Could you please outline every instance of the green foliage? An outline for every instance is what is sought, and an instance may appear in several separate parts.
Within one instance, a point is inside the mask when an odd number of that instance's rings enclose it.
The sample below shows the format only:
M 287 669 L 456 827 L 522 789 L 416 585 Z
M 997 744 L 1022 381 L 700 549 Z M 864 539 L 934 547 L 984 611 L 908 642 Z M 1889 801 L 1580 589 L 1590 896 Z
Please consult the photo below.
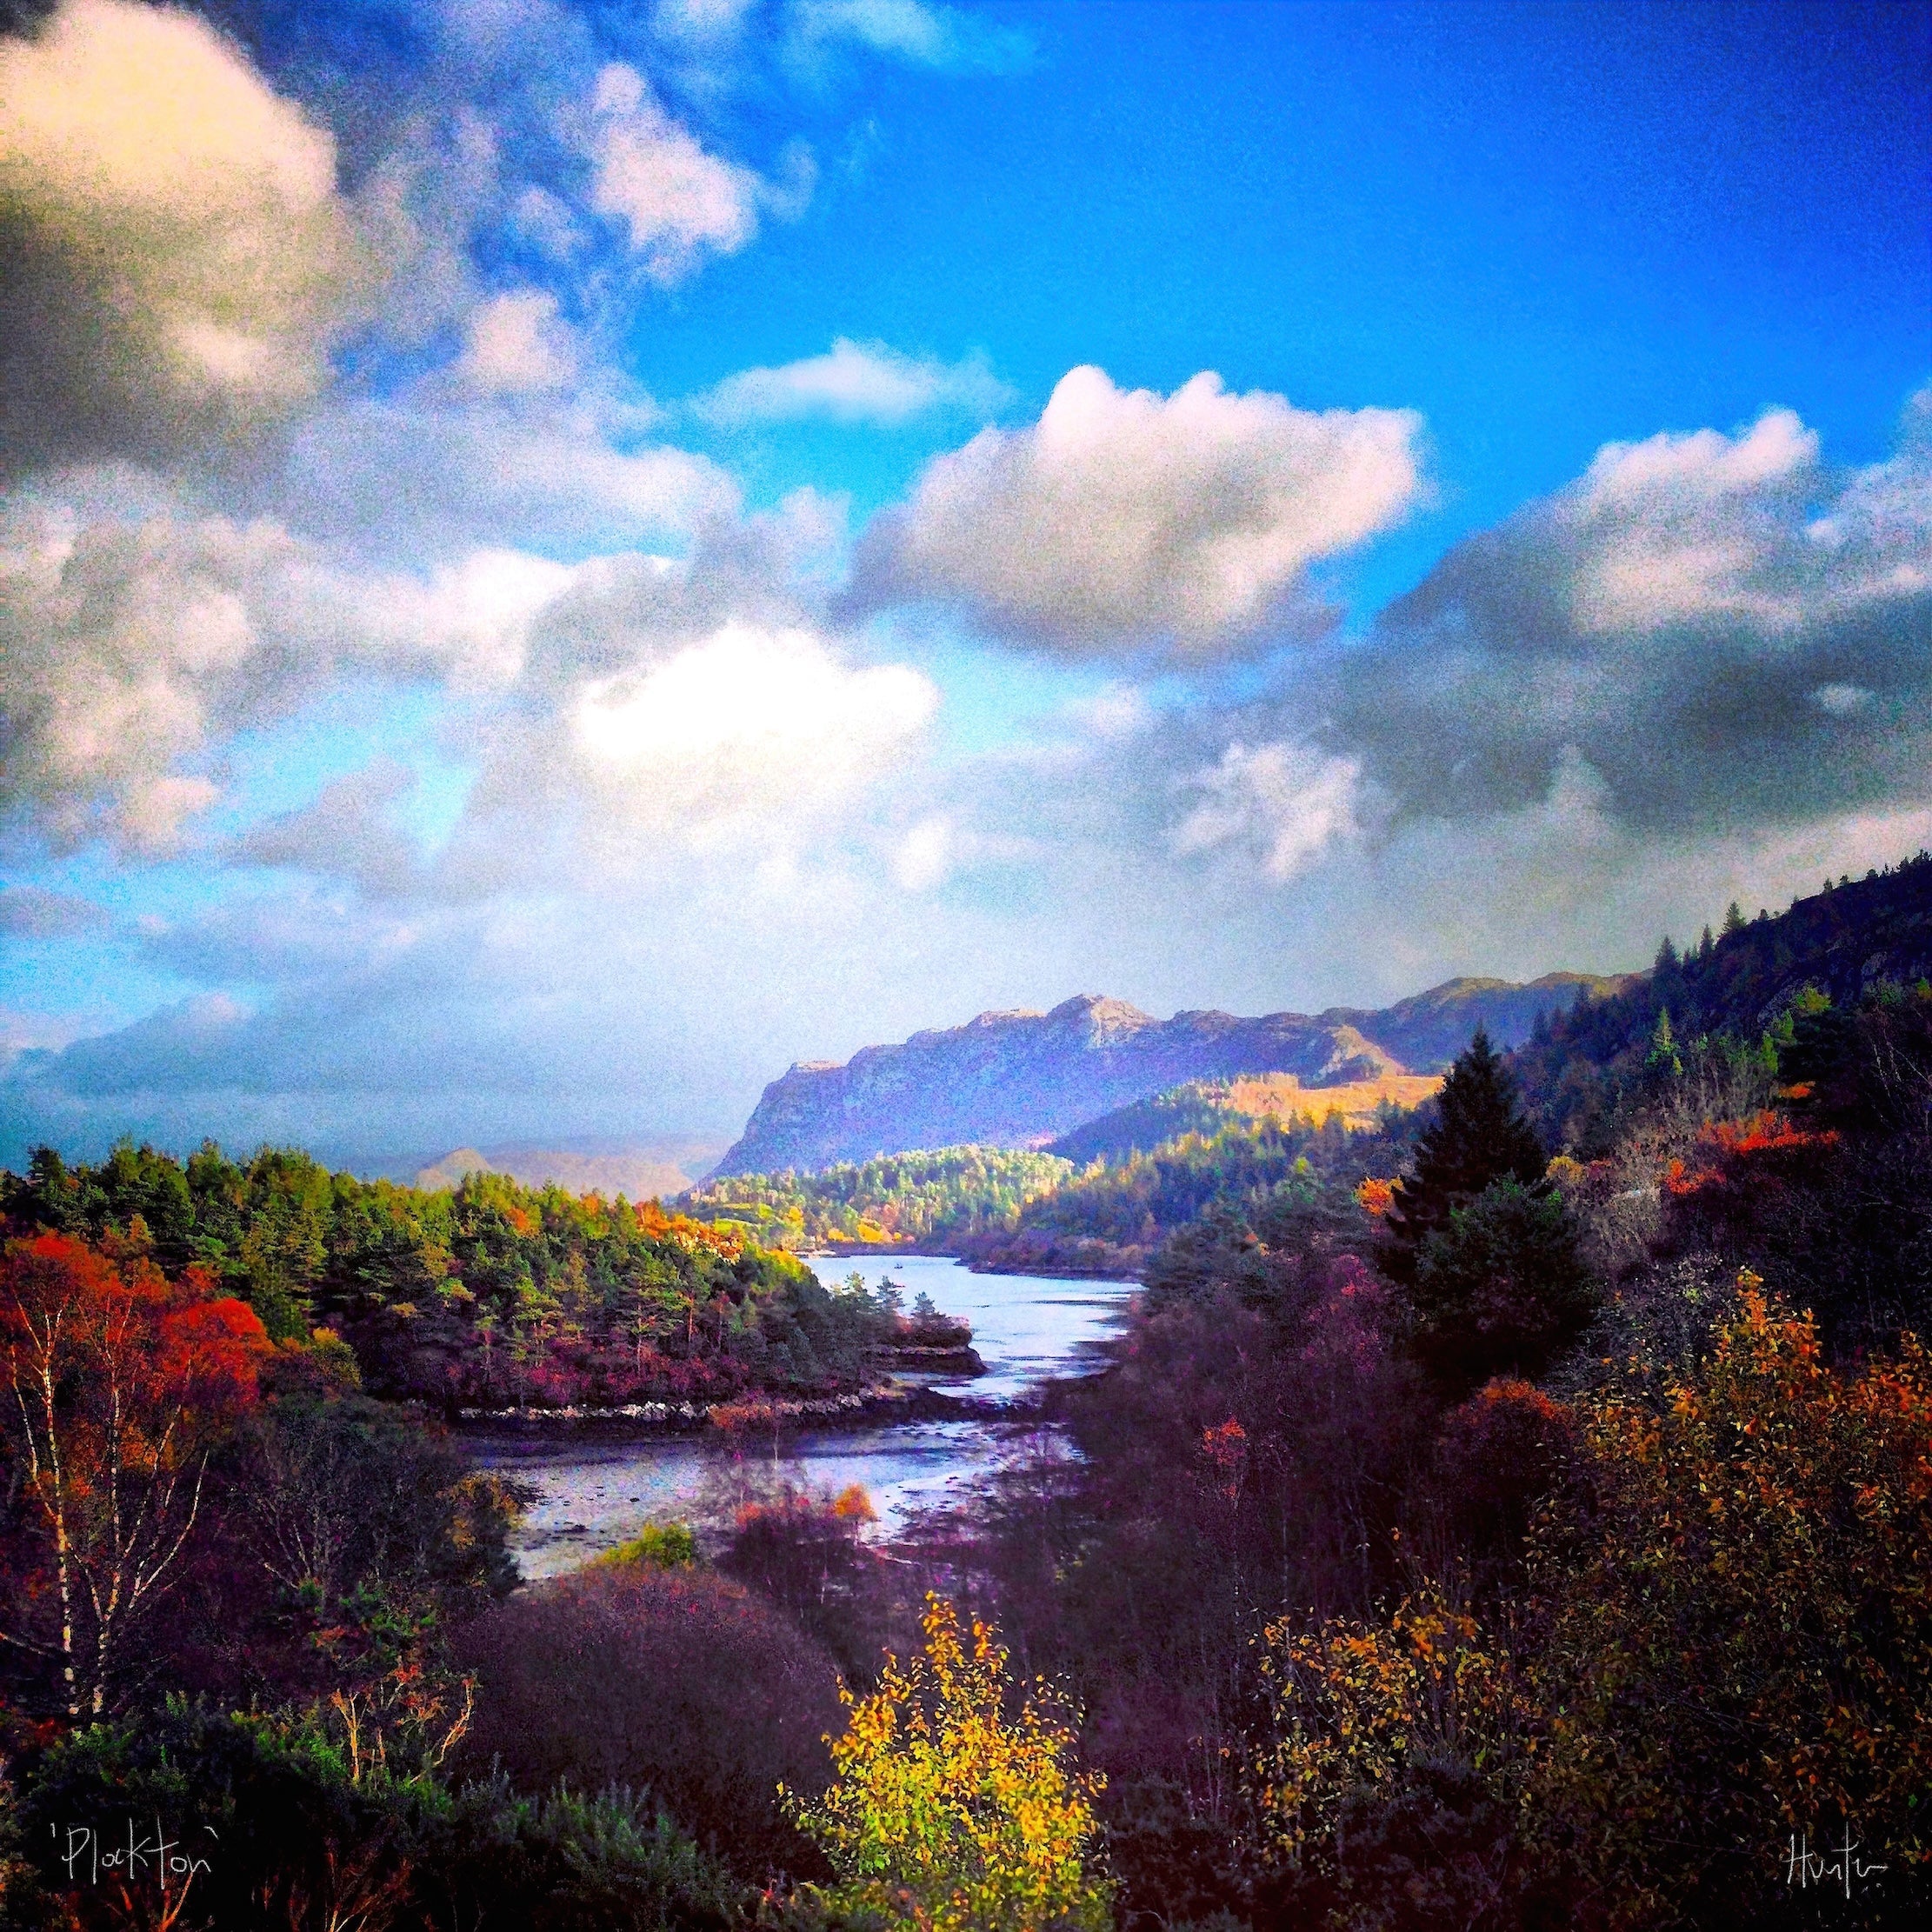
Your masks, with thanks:
M 819 1171 L 722 1176 L 689 1190 L 679 1204 L 696 1220 L 737 1224 L 771 1247 L 809 1247 L 836 1242 L 887 1244 L 896 1242 L 939 1242 L 1009 1223 L 1029 1203 L 1055 1189 L 1074 1171 L 1070 1163 L 1050 1154 L 970 1145 L 878 1157 L 861 1163 L 840 1163 Z
M 1474 1200 L 1495 1182 L 1511 1180 L 1527 1187 L 1541 1182 L 1547 1164 L 1545 1149 L 1522 1110 L 1512 1077 L 1481 1028 L 1448 1074 L 1436 1101 L 1437 1116 L 1417 1143 L 1413 1173 L 1401 1180 L 1387 1218 L 1389 1242 L 1384 1261 L 1389 1272 L 1400 1282 L 1413 1280 L 1420 1252 L 1429 1236 L 1447 1226 L 1453 1210 Z
M 875 1309 L 827 1293 L 802 1263 L 747 1242 L 742 1226 L 703 1224 L 657 1207 L 522 1187 L 503 1175 L 470 1175 L 456 1189 L 426 1191 L 333 1172 L 296 1150 L 264 1149 L 243 1166 L 207 1143 L 184 1166 L 150 1149 L 123 1144 L 99 1166 L 69 1166 L 51 1149 L 37 1149 L 25 1177 L 0 1176 L 0 1204 L 15 1221 L 126 1243 L 172 1272 L 197 1263 L 225 1291 L 249 1301 L 274 1339 L 300 1340 L 319 1323 L 352 1345 L 371 1394 L 409 1396 L 443 1408 L 727 1399 L 755 1387 L 816 1390 L 858 1382 L 878 1336 Z
M 1277 1240 L 1293 1225 L 1303 1234 L 1357 1222 L 1349 1195 L 1367 1175 L 1389 1171 L 1401 1160 L 1414 1117 L 1391 1108 L 1376 1127 L 1351 1130 L 1336 1116 L 1318 1126 L 1309 1120 L 1231 1119 L 1210 1135 L 1189 1134 L 1110 1166 L 1091 1168 L 1027 1209 L 1019 1219 L 1021 1233 L 1096 1238 L 1125 1247 L 1150 1247 L 1179 1229 L 1234 1223 L 1258 1228 L 1264 1220 Z
M 1054 1143 L 1048 1150 L 1083 1168 L 1098 1160 L 1112 1163 L 1153 1150 L 1191 1135 L 1210 1139 L 1238 1116 L 1209 1083 L 1189 1083 L 1112 1111 L 1068 1133 Z
M 234 1484 L 247 1502 L 237 1538 L 272 1587 L 270 1616 L 284 1642 L 281 1689 L 378 1678 L 402 1667 L 432 1674 L 438 1669 L 447 1630 L 512 1589 L 517 1573 L 505 1541 L 525 1494 L 500 1477 L 475 1470 L 456 1444 L 427 1431 L 418 1414 L 357 1395 L 332 1398 L 285 1396 L 265 1405 L 237 1444 Z M 256 1631 L 253 1661 L 266 1666 L 265 1631 Z
M 1089 1865 L 1097 1826 L 1092 1803 L 1101 1781 L 1069 1769 L 1075 1733 L 1052 1712 L 1045 1686 L 1038 1685 L 1008 1717 L 1006 1656 L 987 1626 L 976 1621 L 963 1637 L 952 1604 L 934 1594 L 927 1598 L 924 1651 L 904 1668 L 889 1659 L 875 1693 L 863 1698 L 842 1693 L 850 1715 L 845 1734 L 830 1742 L 839 1777 L 816 1802 L 791 1802 L 795 1816 L 828 1851 L 841 1882 L 831 1895 L 837 1908 L 919 1932 L 1103 1932 L 1112 1925 L 1110 1883 Z
M 127 1882 L 80 1856 L 71 1875 L 62 1855 L 77 1828 L 94 1830 L 105 1853 L 133 1829 L 137 1845 L 164 1837 L 190 1869 L 175 1875 L 168 1902 L 180 1932 L 314 1932 L 350 1926 L 403 1932 L 499 1924 L 543 1932 L 702 1932 L 740 1922 L 744 1892 L 648 1801 L 618 1788 L 591 1796 L 563 1788 L 545 1796 L 519 1795 L 501 1777 L 451 1789 L 428 1775 L 404 1776 L 361 1758 L 336 1725 L 314 1715 L 230 1715 L 177 1699 L 147 1717 L 95 1726 L 60 1740 L 33 1767 L 22 1811 L 37 1880 L 62 1905 L 14 1923 L 89 1929 L 168 1924 L 153 1858 Z
M 1596 1289 L 1581 1257 L 1576 1225 L 1560 1194 L 1531 1190 L 1513 1178 L 1493 1183 L 1470 1203 L 1450 1209 L 1447 1224 L 1430 1232 L 1422 1242 L 1406 1293 L 1411 1316 L 1409 1343 L 1422 1365 L 1444 1385 L 1470 1389 L 1496 1374 L 1536 1376 L 1583 1332 L 1596 1308 Z
M 1809 996 L 1849 1010 L 1884 980 L 1908 988 L 1932 971 L 1932 855 L 1922 852 L 1902 863 L 1794 903 L 1785 912 L 1746 922 L 1734 904 L 1709 951 L 1660 959 L 1656 969 L 1606 998 L 1586 998 L 1539 1026 L 1530 1042 L 1512 1057 L 1535 1122 L 1548 1144 L 1587 1159 L 1606 1154 L 1655 1096 L 1656 1073 L 1648 1064 L 1661 1011 L 1668 1005 L 1676 1051 L 1690 1077 L 1698 1049 L 1712 1055 L 1762 1051 L 1766 1034 L 1782 1031 L 1778 1018 Z

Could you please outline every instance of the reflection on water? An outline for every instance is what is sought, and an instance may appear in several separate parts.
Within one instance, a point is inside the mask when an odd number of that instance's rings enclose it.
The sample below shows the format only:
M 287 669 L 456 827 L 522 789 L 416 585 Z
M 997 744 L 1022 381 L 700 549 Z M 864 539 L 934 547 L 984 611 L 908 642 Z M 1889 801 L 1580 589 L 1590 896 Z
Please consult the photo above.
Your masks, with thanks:
M 719 1506 L 749 1465 L 769 1461 L 755 1446 L 702 1438 L 662 1441 L 557 1440 L 520 1435 L 475 1438 L 479 1461 L 536 1483 L 543 1493 L 514 1540 L 523 1573 L 530 1580 L 561 1573 L 632 1537 L 646 1522 L 703 1514 Z M 871 1285 L 889 1277 L 909 1304 L 923 1290 L 943 1312 L 969 1319 L 988 1374 L 970 1380 L 929 1376 L 933 1388 L 1006 1400 L 1050 1374 L 1078 1372 L 1116 1320 L 1133 1289 L 1130 1284 L 971 1273 L 942 1256 L 867 1257 L 814 1260 L 820 1278 L 832 1282 L 856 1268 Z M 807 1432 L 783 1439 L 783 1473 L 816 1488 L 864 1485 L 888 1533 L 916 1510 L 938 1505 L 999 1458 L 1011 1426 L 973 1420 Z

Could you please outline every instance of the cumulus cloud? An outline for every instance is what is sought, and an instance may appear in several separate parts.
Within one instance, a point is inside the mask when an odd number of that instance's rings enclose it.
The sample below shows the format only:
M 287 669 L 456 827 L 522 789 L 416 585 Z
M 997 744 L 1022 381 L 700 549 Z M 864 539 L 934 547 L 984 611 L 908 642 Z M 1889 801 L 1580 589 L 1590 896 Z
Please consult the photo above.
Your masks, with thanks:
M 1385 410 L 1302 411 L 1271 393 L 1229 394 L 1213 373 L 1201 373 L 1170 396 L 1118 390 L 1099 369 L 1082 366 L 1063 377 L 1036 425 L 1014 431 L 990 429 L 926 468 L 905 506 L 880 515 L 861 541 L 855 563 L 854 598 L 867 605 L 934 599 L 960 605 L 991 630 L 1073 655 L 1096 655 L 1165 640 L 1183 656 L 1209 657 L 1279 612 L 1314 562 L 1349 548 L 1397 521 L 1419 494 L 1418 417 Z
M 467 388 L 484 395 L 553 391 L 565 388 L 576 374 L 580 354 L 571 330 L 560 317 L 558 298 L 549 290 L 526 290 L 500 294 L 475 308 L 466 320 L 464 346 L 456 367 L 458 380 Z
M 191 13 L 124 0 L 67 0 L 35 36 L 0 39 L 0 465 L 17 474 L 37 464 L 111 452 L 151 453 L 249 430 L 316 394 L 325 381 L 330 342 L 370 298 L 377 264 L 337 183 L 334 139 L 268 86 L 236 48 Z
M 1013 391 L 996 376 L 983 354 L 972 355 L 952 365 L 933 357 L 911 357 L 880 343 L 863 344 L 839 337 L 828 353 L 775 367 L 752 367 L 726 378 L 691 403 L 695 415 L 720 426 L 819 418 L 842 423 L 873 423 L 894 426 L 929 410 L 955 410 L 983 417 L 996 412 L 1011 399 Z
M 418 882 L 423 869 L 417 847 L 389 819 L 388 811 L 414 789 L 414 774 L 396 762 L 384 759 L 325 786 L 315 800 L 299 810 L 276 816 L 236 841 L 233 856 L 250 863 L 348 879 L 373 898 L 403 895 Z
M 599 798 L 631 826 L 690 828 L 716 839 L 755 823 L 760 830 L 787 824 L 863 787 L 929 723 L 937 709 L 937 691 L 923 675 L 903 665 L 855 666 L 844 663 L 823 640 L 803 630 L 772 630 L 734 623 L 644 669 L 586 684 L 574 704 L 570 731 L 580 767 Z
M 1192 784 L 1201 797 L 1173 832 L 1173 849 L 1183 856 L 1233 847 L 1252 859 L 1266 877 L 1281 883 L 1300 874 L 1333 843 L 1358 831 L 1362 768 L 1354 759 L 1328 755 L 1308 744 L 1278 742 L 1256 745 L 1231 744 L 1215 765 L 1193 776 Z
M 796 43 L 805 52 L 840 41 L 911 63 L 955 72 L 1008 72 L 1025 66 L 1033 57 L 1033 43 L 1023 33 L 989 23 L 953 7 L 927 3 L 927 0 L 795 0 L 790 14 Z
M 755 237 L 762 185 L 754 171 L 706 151 L 694 135 L 668 115 L 641 74 L 625 63 L 611 63 L 598 74 L 593 97 L 596 164 L 592 201 L 596 212 L 622 220 L 648 274 L 659 283 L 672 283 L 690 271 L 703 251 L 734 254 Z
M 0 774 L 0 813 L 68 847 L 103 836 L 136 851 L 163 851 L 217 797 L 216 783 L 195 765 L 240 732 L 286 717 L 348 676 L 423 679 L 483 690 L 508 687 L 523 673 L 530 623 L 571 581 L 570 568 L 516 553 L 481 552 L 421 576 L 344 571 L 277 523 L 163 516 L 85 523 L 63 503 L 17 498 L 0 507 L 0 737 L 8 753 Z
M 1426 579 L 1382 615 L 1366 647 L 1342 655 L 1330 700 L 1341 736 L 1410 813 L 1468 814 L 1512 809 L 1542 795 L 1565 757 L 1577 756 L 1602 777 L 1611 809 L 1653 829 L 1783 823 L 1924 792 L 1932 729 L 1932 407 L 1922 395 L 1909 409 L 1895 457 L 1848 475 L 1822 463 L 1816 437 L 1788 411 L 1775 410 L 1733 436 L 1706 430 L 1605 447 L 1576 483 L 1451 550 Z

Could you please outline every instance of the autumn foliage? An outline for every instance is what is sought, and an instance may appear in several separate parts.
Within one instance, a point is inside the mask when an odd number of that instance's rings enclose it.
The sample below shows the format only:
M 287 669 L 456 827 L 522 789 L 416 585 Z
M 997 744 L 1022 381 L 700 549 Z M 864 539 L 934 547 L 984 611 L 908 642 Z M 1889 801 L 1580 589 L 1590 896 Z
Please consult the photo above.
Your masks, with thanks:
M 954 1606 L 936 1594 L 926 1603 L 923 1651 L 904 1666 L 889 1659 L 876 1692 L 863 1698 L 843 1692 L 849 1718 L 843 1734 L 829 1740 L 837 1777 L 816 1802 L 793 1800 L 795 1816 L 824 1849 L 840 1878 L 832 1900 L 844 1912 L 879 1914 L 889 1925 L 918 1932 L 1100 1932 L 1110 1923 L 1109 1886 L 1091 1863 L 1097 1824 L 1092 1804 L 1102 1781 L 1072 1768 L 1074 1734 L 1038 1684 L 1008 1714 L 1007 1656 L 987 1625 L 976 1621 L 963 1633 Z
M 257 1398 L 257 1375 L 270 1351 L 261 1322 L 243 1302 L 211 1296 L 206 1276 L 192 1269 L 175 1283 L 139 1255 L 117 1258 L 65 1236 L 50 1233 L 8 1243 L 0 1258 L 0 1368 L 9 1396 L 3 1426 L 20 1497 L 19 1540 L 9 1551 L 14 1590 L 3 1640 L 56 1671 L 68 1713 L 100 1712 L 129 1659 L 130 1645 L 182 1559 L 203 1507 L 209 1459 L 218 1439 Z

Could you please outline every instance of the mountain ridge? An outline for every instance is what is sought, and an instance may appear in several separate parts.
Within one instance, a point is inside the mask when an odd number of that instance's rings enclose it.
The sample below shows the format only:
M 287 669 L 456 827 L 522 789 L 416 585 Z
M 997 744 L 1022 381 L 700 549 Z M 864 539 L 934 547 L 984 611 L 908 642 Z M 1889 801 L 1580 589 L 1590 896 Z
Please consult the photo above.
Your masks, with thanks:
M 714 1175 L 806 1170 L 919 1148 L 973 1143 L 1008 1147 L 1037 1146 L 1105 1113 L 1189 1081 L 1272 1072 L 1292 1074 L 1314 1089 L 1395 1074 L 1440 1071 L 1463 1047 L 1480 1023 L 1505 1047 L 1527 1040 L 1538 1017 L 1572 1003 L 1585 988 L 1598 997 L 1623 987 L 1629 977 L 1557 971 L 1525 983 L 1462 976 L 1381 1009 L 1335 1006 L 1313 1016 L 1285 1011 L 1249 1018 L 1215 1009 L 1184 1009 L 1163 1021 L 1109 995 L 1079 994 L 1049 1009 L 989 1009 L 954 1028 L 922 1029 L 902 1042 L 864 1046 L 845 1062 L 799 1061 L 766 1088 L 744 1130 L 713 1171 Z

